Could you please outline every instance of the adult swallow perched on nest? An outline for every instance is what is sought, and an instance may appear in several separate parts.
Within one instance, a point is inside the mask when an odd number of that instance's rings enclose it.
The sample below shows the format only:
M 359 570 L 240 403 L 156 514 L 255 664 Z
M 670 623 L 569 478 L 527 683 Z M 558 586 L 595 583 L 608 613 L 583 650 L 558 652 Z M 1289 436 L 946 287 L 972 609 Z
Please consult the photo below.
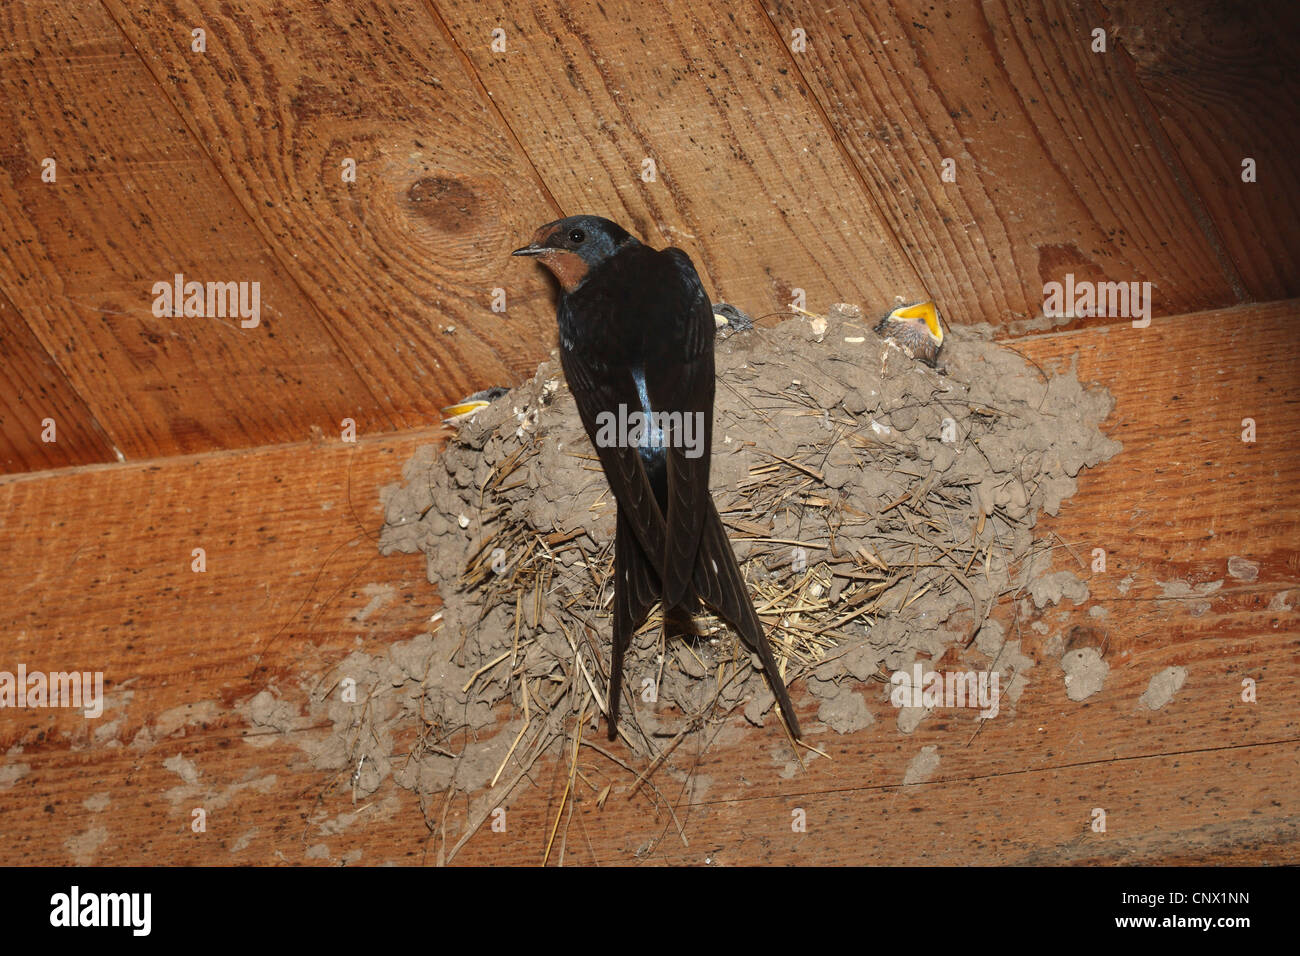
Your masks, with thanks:
M 897 307 L 877 324 L 875 332 L 887 338 L 891 338 L 917 358 L 935 367 L 944 340 L 944 332 L 937 308 L 931 301 Z
M 709 490 L 715 374 L 714 355 L 715 320 L 709 299 L 688 255 L 677 247 L 654 251 L 609 220 L 584 214 L 542 225 L 529 244 L 512 255 L 535 257 L 555 275 L 562 289 L 557 311 L 562 366 L 586 430 L 593 443 L 617 503 L 612 655 L 609 697 L 609 737 L 615 738 L 621 698 L 623 660 L 633 634 L 659 600 L 667 621 L 681 621 L 703 603 L 729 622 L 758 656 L 792 734 L 800 737 L 799 724 Z M 639 426 L 625 433 L 610 427 L 612 421 L 626 422 L 634 412 Z

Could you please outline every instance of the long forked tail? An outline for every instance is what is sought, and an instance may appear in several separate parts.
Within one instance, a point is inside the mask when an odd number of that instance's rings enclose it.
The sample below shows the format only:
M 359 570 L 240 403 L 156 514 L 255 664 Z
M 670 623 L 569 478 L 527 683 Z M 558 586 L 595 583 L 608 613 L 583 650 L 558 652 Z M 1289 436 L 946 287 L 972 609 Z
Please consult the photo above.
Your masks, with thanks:
M 614 575 L 614 606 L 608 710 L 608 737 L 615 740 L 621 701 L 624 656 L 634 633 L 644 621 L 650 608 L 658 598 L 659 585 L 655 574 L 620 506 L 618 511 L 616 529 Z
M 748 647 L 757 654 L 791 733 L 797 739 L 801 737 L 799 724 L 767 639 L 750 597 L 722 522 L 710 497 L 702 530 L 693 583 L 699 597 L 737 630 Z

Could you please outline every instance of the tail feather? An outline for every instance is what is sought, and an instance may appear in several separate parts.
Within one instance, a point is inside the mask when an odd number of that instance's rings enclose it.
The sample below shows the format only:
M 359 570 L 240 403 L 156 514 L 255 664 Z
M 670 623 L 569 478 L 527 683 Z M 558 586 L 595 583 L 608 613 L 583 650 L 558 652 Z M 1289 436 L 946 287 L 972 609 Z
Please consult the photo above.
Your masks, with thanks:
M 682 605 L 668 609 L 664 623 L 687 612 L 687 607 L 700 600 L 737 630 L 745 644 L 757 654 L 792 735 L 800 739 L 801 731 L 795 712 L 718 513 L 710 498 L 707 503 L 695 568 Z M 615 739 L 621 703 L 624 660 L 634 632 L 641 626 L 654 603 L 662 598 L 660 581 L 620 508 L 616 527 L 613 632 L 609 694 L 608 736 Z
M 707 506 L 693 580 L 694 587 L 700 599 L 734 627 L 749 648 L 757 654 L 792 735 L 796 738 L 802 737 L 799 724 L 767 639 L 746 587 L 725 529 L 710 497 Z
M 658 598 L 659 587 L 657 578 L 620 506 L 616 526 L 614 575 L 614 605 L 608 713 L 608 734 L 610 741 L 616 737 L 621 700 L 624 658 L 634 633 L 644 621 L 651 607 Z

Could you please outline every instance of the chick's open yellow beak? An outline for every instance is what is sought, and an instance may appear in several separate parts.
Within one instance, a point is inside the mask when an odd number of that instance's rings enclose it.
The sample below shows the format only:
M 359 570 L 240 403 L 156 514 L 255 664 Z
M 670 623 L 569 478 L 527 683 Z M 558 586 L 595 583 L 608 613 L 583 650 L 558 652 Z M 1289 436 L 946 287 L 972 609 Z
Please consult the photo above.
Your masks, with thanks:
M 442 408 L 441 412 L 449 418 L 469 413 L 488 406 L 490 403 L 486 401 L 467 401 Z
M 937 308 L 931 300 L 899 308 L 892 312 L 890 317 L 905 320 L 921 319 L 937 344 L 941 344 L 943 340 L 943 331 Z

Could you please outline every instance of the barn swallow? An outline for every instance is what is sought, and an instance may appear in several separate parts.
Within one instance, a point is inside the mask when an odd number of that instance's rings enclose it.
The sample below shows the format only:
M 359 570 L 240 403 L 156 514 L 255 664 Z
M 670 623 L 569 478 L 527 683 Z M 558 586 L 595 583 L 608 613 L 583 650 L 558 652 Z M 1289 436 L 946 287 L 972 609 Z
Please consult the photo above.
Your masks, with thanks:
M 715 380 L 713 308 L 689 256 L 679 248 L 652 249 L 609 220 L 584 214 L 540 226 L 530 244 L 511 254 L 535 257 L 553 273 L 562 288 L 557 310 L 562 368 L 617 504 L 613 626 L 609 696 L 609 738 L 615 738 L 621 699 L 623 659 L 633 635 L 657 600 L 664 611 L 665 626 L 690 615 L 702 602 L 733 626 L 760 661 L 793 736 L 801 737 L 797 718 L 709 490 Z M 611 425 L 632 420 L 639 426 L 625 431 Z
M 944 341 L 943 326 L 936 306 L 931 301 L 897 307 L 878 323 L 874 331 L 887 338 L 892 338 L 916 358 L 934 367 Z

